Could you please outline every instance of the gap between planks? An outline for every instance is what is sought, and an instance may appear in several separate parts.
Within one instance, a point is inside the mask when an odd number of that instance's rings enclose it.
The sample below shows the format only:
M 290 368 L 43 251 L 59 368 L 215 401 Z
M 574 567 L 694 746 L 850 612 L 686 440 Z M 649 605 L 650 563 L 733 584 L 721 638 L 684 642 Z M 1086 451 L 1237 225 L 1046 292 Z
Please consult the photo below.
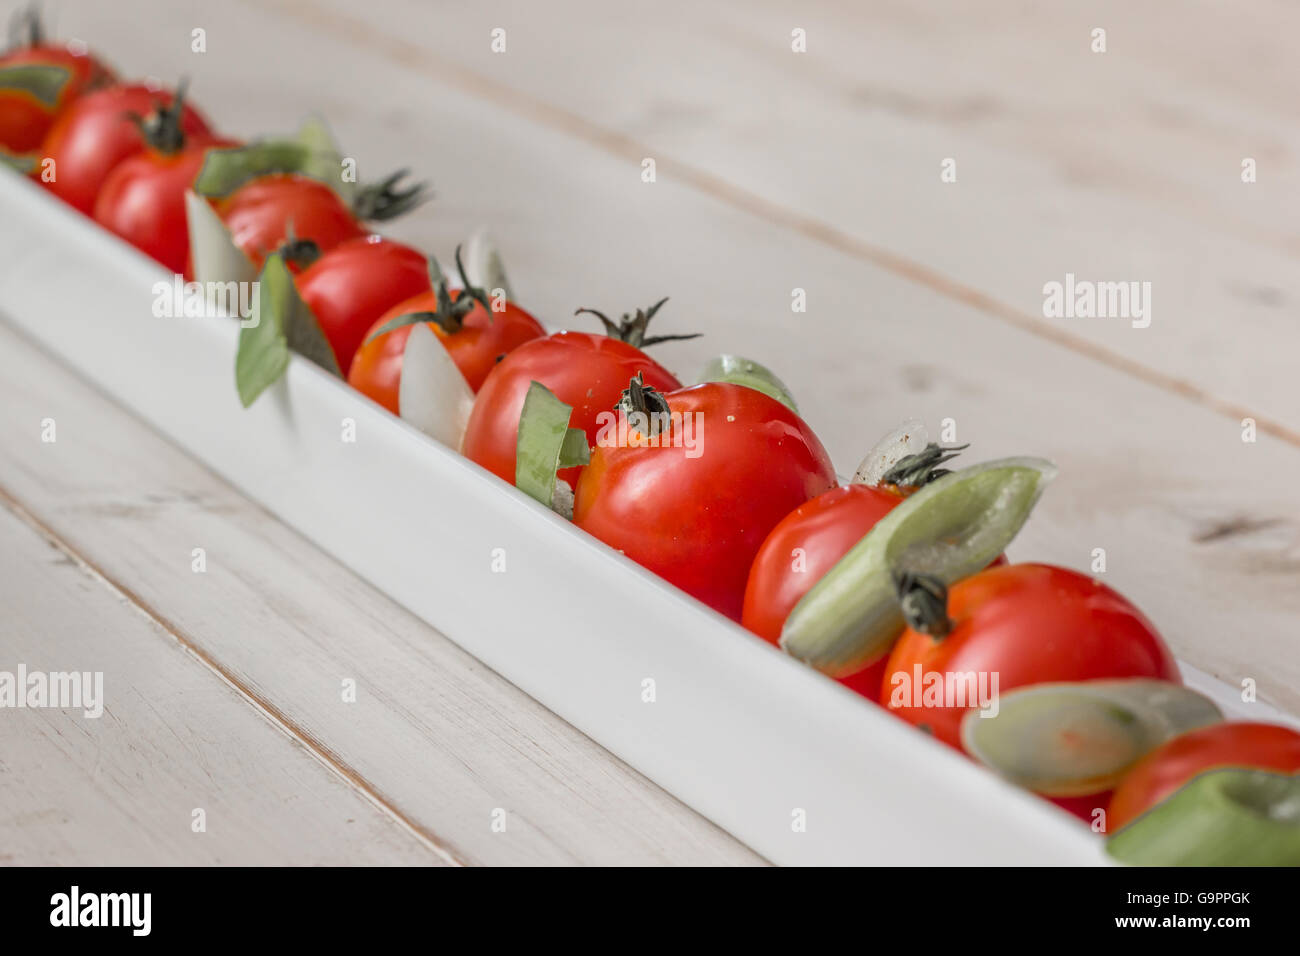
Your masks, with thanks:
M 382 33 L 366 21 L 315 6 L 304 0 L 243 0 L 260 9 L 270 6 L 305 25 L 323 30 L 352 45 L 366 47 L 465 94 L 492 103 L 520 117 L 572 137 L 615 156 L 636 161 L 655 154 L 657 166 L 688 187 L 785 230 L 792 231 L 853 258 L 859 259 L 1057 346 L 1076 353 L 1238 422 L 1251 417 L 1258 431 L 1300 448 L 1300 432 L 1268 417 L 1255 414 L 1243 405 L 1218 397 L 1189 380 L 1151 368 L 1116 351 L 1055 327 L 978 289 L 915 260 L 851 234 L 827 222 L 733 184 L 720 175 L 655 150 L 635 137 L 607 128 L 573 112 L 473 70 L 462 63 L 445 63 L 416 42 Z
M 363 777 L 352 768 L 331 755 L 329 751 L 271 703 L 254 693 L 202 649 L 190 641 L 166 618 L 124 584 L 111 577 L 26 507 L 4 486 L 0 484 L 0 504 L 73 562 L 84 572 L 119 596 L 174 639 L 187 652 L 289 738 L 300 745 L 323 766 L 355 790 L 368 802 L 448 865 L 462 867 L 471 865 L 452 846 L 409 818 L 391 804 Z

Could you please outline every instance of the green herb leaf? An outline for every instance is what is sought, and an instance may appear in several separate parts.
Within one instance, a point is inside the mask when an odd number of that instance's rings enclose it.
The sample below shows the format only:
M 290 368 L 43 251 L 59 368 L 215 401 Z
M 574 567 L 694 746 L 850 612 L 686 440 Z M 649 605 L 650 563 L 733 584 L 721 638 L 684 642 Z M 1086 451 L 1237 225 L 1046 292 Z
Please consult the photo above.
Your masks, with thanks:
M 343 149 L 337 142 L 326 121 L 318 115 L 312 114 L 303 121 L 295 137 L 295 141 L 307 148 L 309 156 L 314 157 L 311 170 L 304 173 L 320 180 L 331 186 L 349 207 L 353 205 L 358 191 L 358 182 L 343 179 Z
M 11 152 L 0 146 L 0 165 L 10 168 L 23 175 L 30 175 L 36 168 L 39 160 L 35 153 L 20 154 Z
M 263 141 L 238 148 L 213 150 L 208 153 L 193 186 L 194 192 L 212 198 L 223 198 L 230 195 L 243 185 L 261 176 L 276 173 L 297 173 L 303 171 L 309 151 L 302 145 L 291 140 Z
M 246 408 L 267 388 L 281 377 L 288 365 L 290 351 L 297 352 L 333 374 L 342 377 L 336 358 L 316 319 L 298 293 L 292 275 L 278 253 L 267 258 L 259 278 L 258 321 L 254 324 L 245 324 L 241 329 L 236 362 L 236 384 L 241 401 Z
M 582 429 L 569 427 L 566 431 L 557 464 L 557 470 L 575 467 L 584 466 L 590 463 L 590 447 L 587 440 L 587 435 Z
M 194 183 L 194 190 L 201 195 L 216 198 L 228 196 L 244 184 L 262 176 L 276 173 L 302 175 L 328 185 L 350 206 L 356 191 L 356 183 L 343 180 L 342 158 L 323 122 L 313 118 L 305 122 L 297 137 L 293 139 L 269 139 L 237 148 L 210 151 Z
M 905 625 L 895 592 L 894 574 L 905 572 L 937 578 L 946 586 L 982 569 L 998 556 L 1021 528 L 1056 468 L 1048 461 L 1032 458 L 1011 458 L 973 466 L 941 477 L 905 499 L 871 529 L 795 606 L 783 627 L 780 643 L 787 652 L 835 678 L 856 672 L 883 657 Z
M 517 444 L 516 487 L 550 508 L 555 502 L 556 474 L 558 469 L 587 464 L 590 458 L 585 432 L 568 426 L 572 408 L 560 400 L 544 386 L 535 381 L 530 384 L 520 415 Z
M 59 98 L 71 75 L 68 69 L 51 65 L 38 65 L 33 64 L 0 68 L 0 90 L 24 92 L 35 98 L 44 106 L 52 108 L 58 104 Z
M 341 155 L 342 151 L 335 139 L 326 121 L 320 116 L 316 114 L 311 114 L 303 120 L 295 137 L 295 141 L 317 154 Z

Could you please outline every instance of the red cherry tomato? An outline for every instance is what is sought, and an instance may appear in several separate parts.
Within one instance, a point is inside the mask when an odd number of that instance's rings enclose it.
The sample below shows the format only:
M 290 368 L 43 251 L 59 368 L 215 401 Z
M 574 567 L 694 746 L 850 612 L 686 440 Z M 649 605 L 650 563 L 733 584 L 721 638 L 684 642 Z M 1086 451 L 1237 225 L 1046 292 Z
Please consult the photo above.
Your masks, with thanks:
M 1233 768 L 1261 769 L 1287 774 L 1300 773 L 1300 733 L 1286 727 L 1257 723 L 1224 723 L 1203 728 L 1180 735 L 1148 754 L 1131 769 L 1115 790 L 1107 812 L 1107 830 L 1113 833 L 1164 800 L 1197 775 L 1214 769 Z
M 128 114 L 149 115 L 158 105 L 169 106 L 173 99 L 170 93 L 133 85 L 111 87 L 89 93 L 73 102 L 54 123 L 43 147 L 44 156 L 54 162 L 53 179 L 45 183 L 53 193 L 84 213 L 90 215 L 101 187 L 113 169 L 122 161 L 145 150 L 146 143 Z M 183 104 L 181 125 L 185 135 L 196 138 L 213 135 L 203 117 L 189 105 Z
M 114 168 L 105 181 L 94 206 L 94 218 L 101 224 L 152 257 L 174 273 L 187 273 L 189 249 L 185 196 L 211 149 L 239 145 L 234 141 L 201 136 L 193 138 L 182 150 L 169 153 L 151 149 L 125 159 Z
M 669 410 L 695 421 L 694 451 L 673 437 L 681 433 L 676 426 L 659 436 L 660 447 L 598 442 L 575 490 L 574 523 L 731 619 L 739 621 L 749 568 L 765 537 L 795 507 L 835 485 L 836 477 L 830 458 L 808 425 L 785 405 L 754 389 L 730 383 L 707 383 L 664 394 Z
M 778 641 L 784 622 L 795 605 L 878 521 L 903 500 L 902 496 L 880 488 L 857 484 L 832 489 L 800 505 L 779 522 L 764 542 L 751 568 L 746 589 L 742 622 L 745 627 L 774 644 Z
M 1143 677 L 1182 682 L 1173 656 L 1150 622 L 1126 599 L 1098 581 L 1072 570 L 1039 564 L 1017 564 L 987 569 L 954 585 L 948 592 L 948 614 L 953 625 L 950 633 L 939 639 L 907 628 L 889 657 L 881 702 L 904 720 L 928 728 L 937 739 L 960 748 L 960 722 L 967 708 L 917 705 L 911 692 L 917 675 L 971 673 L 996 676 L 998 693 L 1036 683 L 1110 678 Z
M 512 484 L 515 479 L 518 420 L 531 381 L 542 383 L 562 401 L 573 407 L 569 426 L 585 430 L 590 444 L 595 444 L 600 413 L 612 411 L 632 378 L 641 373 L 644 383 L 664 392 L 681 388 L 678 379 L 638 348 L 604 335 L 563 331 L 522 344 L 491 370 L 480 389 L 467 425 L 462 449 L 465 456 Z M 573 484 L 582 468 L 560 471 L 560 478 Z
M 1088 795 L 1071 797 L 1054 797 L 1046 798 L 1052 803 L 1083 820 L 1091 825 L 1095 818 L 1094 814 L 1099 809 L 1105 809 L 1111 797 L 1113 791 L 1109 790 Z
M 105 66 L 83 49 L 70 44 L 66 45 L 44 43 L 12 50 L 0 57 L 0 69 L 22 66 L 54 66 L 68 71 L 68 79 L 60 91 L 57 101 L 51 106 L 38 100 L 27 92 L 0 88 L 0 146 L 14 153 L 25 153 L 39 149 L 56 118 L 69 104 L 86 91 L 112 81 L 112 74 Z
M 887 664 L 887 657 L 880 659 L 863 670 L 843 678 L 837 678 L 838 682 L 874 703 L 878 703 L 886 674 Z
M 347 375 L 356 352 L 376 320 L 395 304 L 428 289 L 430 284 L 427 262 L 423 254 L 406 245 L 372 235 L 343 242 L 322 256 L 297 277 L 298 292 L 318 321 L 334 352 L 342 372 Z
M 883 517 L 904 499 L 899 493 L 859 484 L 834 488 L 802 504 L 782 519 L 764 541 L 750 569 L 745 591 L 741 624 L 775 646 L 787 617 L 799 600 Z M 875 701 L 879 699 L 884 668 L 884 661 L 840 681 Z
M 291 230 L 294 239 L 311 241 L 322 254 L 345 242 L 365 237 L 367 232 L 348 206 L 329 185 L 299 174 L 269 174 L 245 183 L 228 196 L 216 201 L 215 209 L 229 230 L 234 243 L 260 269 L 265 257 L 278 250 L 289 238 Z
M 503 312 L 487 312 L 479 302 L 461 319 L 458 330 L 449 331 L 436 321 L 423 323 L 441 340 L 472 390 L 477 392 L 498 361 L 524 343 L 546 335 L 545 329 L 526 310 L 507 302 Z M 388 310 L 367 333 L 365 342 L 356 353 L 349 374 L 349 383 L 397 415 L 402 361 L 406 342 L 413 326 L 404 326 L 371 339 L 370 335 L 392 319 L 412 313 L 438 312 L 438 295 L 431 289 L 402 302 Z M 462 290 L 452 289 L 448 291 L 453 303 L 459 299 Z

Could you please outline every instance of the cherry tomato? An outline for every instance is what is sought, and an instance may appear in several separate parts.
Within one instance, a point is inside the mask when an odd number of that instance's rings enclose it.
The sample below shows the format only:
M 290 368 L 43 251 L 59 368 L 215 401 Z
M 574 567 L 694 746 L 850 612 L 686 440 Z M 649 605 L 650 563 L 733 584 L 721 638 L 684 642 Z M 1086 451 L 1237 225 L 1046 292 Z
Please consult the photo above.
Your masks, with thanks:
M 1107 830 L 1114 832 L 1164 800 L 1197 775 L 1215 769 L 1230 768 L 1262 769 L 1287 774 L 1300 773 L 1300 733 L 1286 727 L 1257 723 L 1224 723 L 1213 725 L 1183 734 L 1167 742 L 1147 755 L 1130 770 L 1115 790 L 1107 812 Z
M 908 628 L 892 650 L 880 702 L 906 721 L 927 728 L 938 739 L 960 749 L 960 723 L 966 707 L 915 705 L 912 692 L 918 666 L 923 680 L 927 674 L 987 674 L 990 688 L 995 674 L 998 692 L 1035 683 L 1109 678 L 1142 677 L 1182 682 L 1174 658 L 1152 625 L 1130 602 L 1100 582 L 1072 570 L 1040 564 L 1016 564 L 988 569 L 955 584 L 948 592 L 947 612 L 953 629 L 941 639 Z
M 31 31 L 30 44 L 11 50 L 0 56 L 0 69 L 23 66 L 51 66 L 66 70 L 68 77 L 53 105 L 43 103 L 25 91 L 0 88 L 0 146 L 14 153 L 26 153 L 39 149 L 55 119 L 70 103 L 85 92 L 112 81 L 112 73 L 79 44 L 46 43 L 41 36 L 38 22 L 32 17 L 29 21 Z
M 169 152 L 150 148 L 119 163 L 105 181 L 94 206 L 94 218 L 101 224 L 152 257 L 174 273 L 188 273 L 189 245 L 185 199 L 186 190 L 191 186 L 211 149 L 238 145 L 235 141 L 198 136 L 178 150 Z
M 863 670 L 843 678 L 837 678 L 838 682 L 874 703 L 878 703 L 886 674 L 887 658 L 882 658 Z
M 251 180 L 214 204 L 217 213 L 230 231 L 233 242 L 260 269 L 266 256 L 280 249 L 290 238 L 312 241 L 319 252 L 326 253 L 345 242 L 367 236 L 367 231 L 344 201 L 328 185 L 300 174 L 269 174 Z
M 507 301 L 503 312 L 490 312 L 476 301 L 466 315 L 423 323 L 441 340 L 472 390 L 477 392 L 498 362 L 520 345 L 546 335 L 545 329 L 525 310 Z M 389 310 L 375 323 L 355 356 L 348 376 L 350 385 L 398 415 L 399 388 L 404 349 L 413 326 L 408 325 L 372 338 L 375 331 L 397 317 L 415 313 L 438 313 L 440 305 L 437 293 L 430 289 L 400 303 Z M 453 302 L 459 302 L 462 289 L 451 289 L 447 291 Z
M 1091 825 L 1095 818 L 1094 814 L 1099 809 L 1105 809 L 1113 792 L 1108 790 L 1088 795 L 1069 797 L 1048 797 L 1048 801 L 1058 806 Z
M 793 508 L 834 486 L 836 479 L 830 457 L 806 423 L 785 405 L 754 389 L 732 383 L 706 383 L 661 395 L 669 412 L 695 424 L 693 436 L 675 423 L 657 437 L 658 447 L 643 447 L 631 440 L 620 445 L 613 434 L 599 437 L 589 465 L 583 469 L 575 492 L 574 523 L 729 618 L 740 620 L 748 570 L 765 537 Z
M 777 644 L 786 618 L 801 598 L 886 514 L 904 499 L 895 491 L 859 484 L 834 488 L 802 504 L 785 516 L 765 539 L 748 574 L 741 624 L 772 644 Z M 883 661 L 840 681 L 875 701 L 879 699 L 885 666 Z
M 518 420 L 530 383 L 537 380 L 573 409 L 569 426 L 586 431 L 590 445 L 595 443 L 598 428 L 597 416 L 614 408 L 632 377 L 641 374 L 645 383 L 663 392 L 678 389 L 681 385 L 673 375 L 639 349 L 620 340 L 603 335 L 564 331 L 524 343 L 513 351 L 490 372 L 482 384 L 469 419 L 462 449 L 464 455 L 513 485 L 515 478 Z M 560 471 L 560 478 L 573 484 L 582 469 Z
M 90 215 L 101 187 L 113 169 L 122 161 L 145 150 L 147 145 L 130 115 L 147 116 L 160 106 L 165 107 L 172 103 L 172 94 L 138 85 L 109 87 L 89 93 L 70 104 L 55 122 L 42 148 L 46 158 L 54 161 L 53 179 L 45 183 L 53 193 L 84 213 Z M 198 138 L 213 135 L 203 117 L 189 105 L 184 103 L 180 126 L 187 136 Z
M 406 245 L 372 235 L 343 242 L 324 254 L 297 277 L 298 292 L 318 321 L 334 352 L 342 372 L 347 376 L 357 350 L 378 318 L 394 305 L 427 290 L 430 284 L 427 261 L 422 253 Z

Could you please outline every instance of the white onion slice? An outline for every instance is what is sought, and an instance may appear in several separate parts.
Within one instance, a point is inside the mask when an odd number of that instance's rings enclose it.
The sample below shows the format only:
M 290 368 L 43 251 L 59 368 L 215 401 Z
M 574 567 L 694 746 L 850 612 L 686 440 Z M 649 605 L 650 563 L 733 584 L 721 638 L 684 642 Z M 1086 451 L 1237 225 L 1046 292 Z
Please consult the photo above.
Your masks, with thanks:
M 404 351 L 399 388 L 400 417 L 431 437 L 459 452 L 475 397 L 464 377 L 439 339 L 424 323 L 411 326 Z
M 852 484 L 878 485 L 885 474 L 904 457 L 924 451 L 929 439 L 929 433 L 924 423 L 917 419 L 907 419 L 896 429 L 877 442 L 862 460 L 852 479 Z
M 201 283 L 251 282 L 257 278 L 257 270 L 249 259 L 234 243 L 229 231 L 206 199 L 187 189 L 185 196 L 185 203 L 192 267 L 195 280 Z
M 482 289 L 492 298 L 495 289 L 503 290 L 507 301 L 514 301 L 514 293 L 509 283 L 500 252 L 494 241 L 484 229 L 478 229 L 467 241 L 462 251 L 462 261 L 464 265 L 466 276 L 471 284 Z

